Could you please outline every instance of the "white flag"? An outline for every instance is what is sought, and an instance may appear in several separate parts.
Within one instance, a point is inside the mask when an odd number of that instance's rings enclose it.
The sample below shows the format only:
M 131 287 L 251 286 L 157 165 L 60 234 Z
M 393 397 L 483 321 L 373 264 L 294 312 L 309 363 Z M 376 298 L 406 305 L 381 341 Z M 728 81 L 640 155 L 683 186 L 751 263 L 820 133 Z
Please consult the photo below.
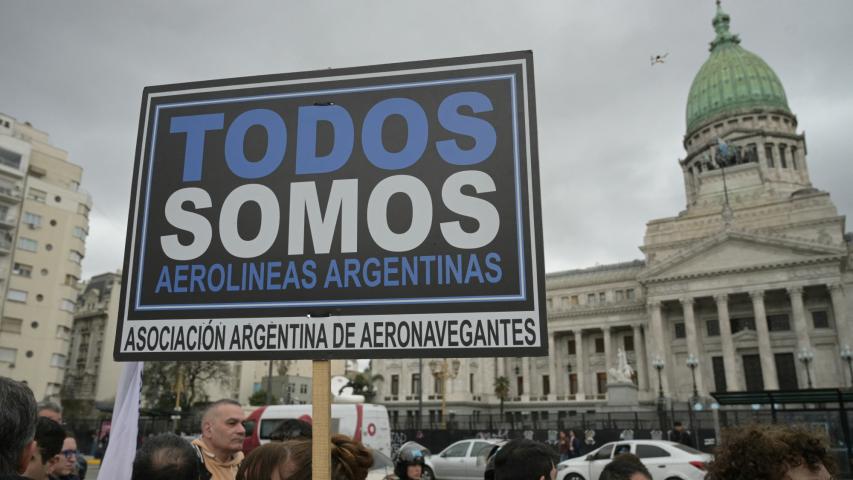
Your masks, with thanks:
M 100 467 L 98 479 L 105 480 L 127 480 L 131 478 L 133 461 L 135 457 L 137 446 L 138 427 L 140 400 L 142 362 L 130 362 L 125 364 L 118 383 L 118 387 L 114 406 L 108 445 Z

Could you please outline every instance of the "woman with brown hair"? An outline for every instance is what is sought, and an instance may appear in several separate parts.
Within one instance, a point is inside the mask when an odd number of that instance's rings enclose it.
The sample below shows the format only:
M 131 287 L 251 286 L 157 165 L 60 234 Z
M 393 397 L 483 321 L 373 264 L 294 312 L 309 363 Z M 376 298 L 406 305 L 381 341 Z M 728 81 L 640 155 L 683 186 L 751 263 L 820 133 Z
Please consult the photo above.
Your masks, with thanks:
M 237 475 L 237 480 L 308 480 L 312 479 L 311 440 L 289 440 L 284 442 L 272 442 L 257 448 L 243 461 Z M 335 434 L 331 438 L 332 470 L 332 480 L 365 480 L 368 472 L 373 463 L 373 457 L 370 451 L 360 443 L 345 435 Z

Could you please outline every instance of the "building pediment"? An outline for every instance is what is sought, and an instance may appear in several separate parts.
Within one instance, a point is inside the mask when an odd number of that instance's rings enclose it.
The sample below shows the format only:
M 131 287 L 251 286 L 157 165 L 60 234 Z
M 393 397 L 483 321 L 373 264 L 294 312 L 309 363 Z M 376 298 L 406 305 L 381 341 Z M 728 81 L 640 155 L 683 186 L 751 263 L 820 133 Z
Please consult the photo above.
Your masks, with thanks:
M 764 234 L 758 234 L 744 231 L 728 230 L 698 242 L 676 255 L 647 269 L 638 279 L 643 283 L 649 283 L 684 278 L 787 267 L 798 265 L 842 260 L 848 254 L 844 248 L 806 242 Z

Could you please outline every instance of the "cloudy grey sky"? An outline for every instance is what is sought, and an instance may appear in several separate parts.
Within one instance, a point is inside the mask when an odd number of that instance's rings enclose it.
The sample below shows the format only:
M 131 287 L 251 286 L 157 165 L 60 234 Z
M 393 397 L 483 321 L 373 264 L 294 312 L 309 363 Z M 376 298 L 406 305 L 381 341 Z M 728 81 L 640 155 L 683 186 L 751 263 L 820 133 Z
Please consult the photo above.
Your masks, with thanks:
M 85 167 L 83 185 L 95 199 L 83 276 L 121 267 L 131 176 L 142 88 L 146 85 L 531 49 L 534 53 L 547 271 L 641 258 L 639 250 L 647 220 L 676 214 L 686 205 L 678 159 L 683 155 L 684 113 L 689 84 L 708 55 L 714 4 L 713 0 L 461 1 L 456 0 L 404 1 L 77 1 L 61 2 L 0 0 L 0 110 L 48 132 L 56 145 L 70 152 L 70 160 Z M 853 134 L 853 2 L 847 0 L 796 1 L 792 0 L 727 0 L 723 7 L 732 15 L 732 30 L 741 35 L 743 47 L 762 56 L 782 79 L 790 105 L 807 134 L 809 166 L 815 187 L 830 191 L 842 215 L 853 212 L 851 140 Z M 649 55 L 668 52 L 667 64 L 650 67 Z

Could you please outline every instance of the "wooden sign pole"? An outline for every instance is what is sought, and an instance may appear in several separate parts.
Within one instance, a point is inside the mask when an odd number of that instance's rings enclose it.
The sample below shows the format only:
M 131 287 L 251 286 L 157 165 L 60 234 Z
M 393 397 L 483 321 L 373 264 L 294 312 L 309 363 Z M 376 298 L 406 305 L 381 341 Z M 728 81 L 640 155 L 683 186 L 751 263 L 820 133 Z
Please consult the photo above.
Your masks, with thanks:
M 312 480 L 331 480 L 331 434 L 330 430 L 331 422 L 331 362 L 327 360 L 313 360 L 312 365 Z

